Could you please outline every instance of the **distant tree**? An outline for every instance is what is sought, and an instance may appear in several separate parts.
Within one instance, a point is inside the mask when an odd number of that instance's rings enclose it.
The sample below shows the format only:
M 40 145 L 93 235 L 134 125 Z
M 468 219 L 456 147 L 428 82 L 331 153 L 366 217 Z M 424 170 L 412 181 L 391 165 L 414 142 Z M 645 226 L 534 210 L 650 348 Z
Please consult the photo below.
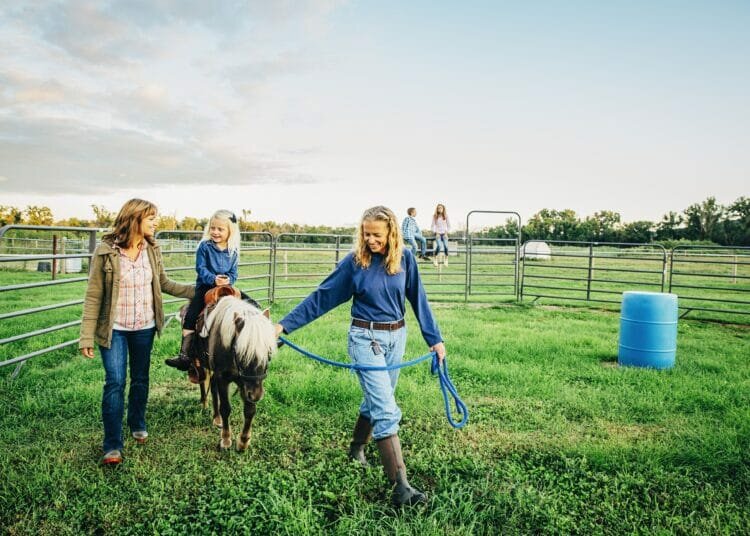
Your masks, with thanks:
M 17 207 L 0 205 L 0 226 L 11 225 L 16 225 L 22 223 L 23 219 L 23 211 Z
M 684 223 L 684 217 L 673 211 L 671 211 L 662 217 L 662 220 L 657 224 L 655 238 L 661 241 L 668 241 L 680 239 L 684 233 L 683 225 Z
M 178 224 L 178 229 L 188 231 L 203 230 L 208 222 L 208 218 L 199 219 L 192 217 L 184 217 Z
M 518 238 L 519 227 L 518 222 L 515 218 L 507 218 L 504 225 L 485 229 L 481 234 L 488 237 L 507 238 Z
M 621 233 L 621 239 L 623 242 L 634 243 L 651 243 L 654 237 L 653 222 L 647 221 L 636 221 L 634 222 L 626 223 L 623 227 Z
M 750 245 L 750 199 L 743 196 L 737 199 L 733 204 L 728 207 L 727 213 L 727 217 L 724 223 L 727 238 L 727 242 L 732 245 L 737 245 L 746 246 Z
M 691 205 L 684 211 L 686 218 L 687 227 L 686 232 L 687 238 L 701 240 L 711 240 L 712 236 L 723 216 L 725 209 L 723 206 L 717 203 L 715 197 L 710 197 L 701 203 Z
M 25 221 L 30 225 L 49 226 L 53 224 L 54 218 L 51 209 L 45 206 L 27 206 L 25 210 L 24 209 Z
M 83 220 L 75 217 L 59 220 L 53 224 L 57 226 L 78 227 L 94 227 L 93 222 L 87 220 Z
M 159 216 L 157 226 L 157 231 L 162 230 L 178 230 L 178 224 L 175 215 L 163 214 Z
M 621 215 L 617 212 L 606 210 L 597 212 L 592 216 L 587 217 L 581 225 L 581 234 L 583 240 L 587 240 L 607 242 L 617 241 L 618 237 L 618 231 L 621 221 Z
M 582 235 L 583 229 L 580 222 L 574 210 L 569 209 L 565 209 L 561 211 L 546 209 L 542 209 L 531 218 L 523 228 L 523 239 L 528 240 L 532 239 L 574 241 L 586 239 Z
M 100 205 L 90 205 L 93 211 L 95 216 L 94 222 L 96 227 L 100 227 L 107 228 L 112 226 L 114 222 L 116 215 L 114 212 L 107 210 L 104 206 Z

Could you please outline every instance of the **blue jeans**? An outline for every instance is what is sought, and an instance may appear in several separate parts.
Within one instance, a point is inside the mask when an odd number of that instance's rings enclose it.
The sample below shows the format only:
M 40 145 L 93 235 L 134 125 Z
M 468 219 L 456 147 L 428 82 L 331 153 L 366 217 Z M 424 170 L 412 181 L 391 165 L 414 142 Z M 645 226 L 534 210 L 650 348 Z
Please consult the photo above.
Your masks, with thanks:
M 356 371 L 364 396 L 360 408 L 360 414 L 373 424 L 373 438 L 377 440 L 398 433 L 402 413 L 395 400 L 394 396 L 400 369 L 386 371 Z M 348 338 L 348 352 L 351 359 L 356 365 L 383 366 L 397 365 L 401 363 L 405 350 L 407 331 L 405 327 L 393 331 L 375 330 L 351 326 Z
M 446 256 L 448 255 L 448 239 L 446 234 L 436 234 L 435 239 L 435 246 L 434 253 L 435 255 L 439 254 L 441 242 Z
M 420 243 L 419 253 L 423 258 L 426 254 L 426 239 L 421 235 L 415 235 L 414 237 L 405 239 L 406 242 L 411 246 L 412 250 L 415 255 L 417 254 L 417 239 Z
M 148 396 L 150 357 L 155 334 L 155 327 L 136 331 L 127 331 L 113 330 L 110 348 L 100 347 L 105 374 L 105 380 L 102 399 L 102 417 L 104 429 L 103 451 L 123 450 L 122 421 L 124 410 L 124 393 L 127 373 L 128 355 L 130 367 L 130 387 L 128 397 L 128 408 L 127 423 L 131 431 L 146 431 L 145 415 Z

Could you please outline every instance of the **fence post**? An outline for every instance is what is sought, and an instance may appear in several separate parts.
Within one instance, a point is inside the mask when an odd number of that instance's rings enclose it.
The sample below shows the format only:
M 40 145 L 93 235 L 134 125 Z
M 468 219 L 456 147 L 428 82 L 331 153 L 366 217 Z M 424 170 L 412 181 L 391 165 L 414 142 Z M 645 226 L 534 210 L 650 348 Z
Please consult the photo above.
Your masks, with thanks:
M 57 257 L 56 259 L 57 251 L 57 234 L 53 234 L 52 239 L 52 252 L 53 256 L 51 266 L 52 280 L 56 280 L 57 264 Z
M 589 243 L 589 261 L 588 266 L 587 289 L 587 294 L 586 300 L 589 301 L 590 299 L 591 286 L 593 270 L 593 243 Z

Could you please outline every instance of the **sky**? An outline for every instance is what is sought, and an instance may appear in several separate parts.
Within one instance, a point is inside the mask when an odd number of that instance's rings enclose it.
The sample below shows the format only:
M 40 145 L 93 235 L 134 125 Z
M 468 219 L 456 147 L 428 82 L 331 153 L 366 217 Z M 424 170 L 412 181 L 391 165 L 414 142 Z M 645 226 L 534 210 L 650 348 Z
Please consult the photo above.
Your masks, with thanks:
M 444 203 L 455 228 L 462 228 L 470 211 L 510 211 L 526 220 L 542 208 L 575 210 L 581 218 L 602 210 L 619 211 L 623 221 L 655 220 L 712 196 L 727 205 L 750 191 L 750 2 L 722 0 L 532 1 L 421 1 L 270 0 L 206 2 L 202 0 L 44 1 L 4 2 L 0 10 L 0 205 L 50 207 L 56 218 L 93 218 L 92 204 L 115 211 L 131 196 L 152 200 L 164 215 L 206 217 L 219 208 L 250 212 L 250 220 L 338 226 L 356 224 L 365 208 L 383 203 L 402 217 L 409 206 L 417 207 L 417 219 L 425 229 L 436 204 Z M 505 214 L 473 215 L 469 227 L 504 223 Z

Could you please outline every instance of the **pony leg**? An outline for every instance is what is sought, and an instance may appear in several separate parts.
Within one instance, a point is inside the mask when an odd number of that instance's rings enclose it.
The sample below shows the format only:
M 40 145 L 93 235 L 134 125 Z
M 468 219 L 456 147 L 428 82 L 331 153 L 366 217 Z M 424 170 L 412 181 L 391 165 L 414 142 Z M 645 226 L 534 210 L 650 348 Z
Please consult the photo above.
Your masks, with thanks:
M 221 437 L 219 444 L 219 450 L 226 450 L 230 448 L 232 443 L 232 435 L 229 417 L 231 410 L 228 391 L 228 381 L 222 378 L 218 385 L 219 401 L 219 408 L 221 416 L 223 422 L 222 426 Z
M 213 414 L 212 419 L 212 424 L 217 427 L 222 427 L 223 421 L 219 409 L 219 396 L 218 385 L 216 380 L 212 375 L 210 383 L 210 389 L 211 393 Z
M 200 384 L 200 392 L 201 396 L 200 400 L 202 408 L 205 409 L 208 407 L 208 394 L 210 390 L 212 372 L 210 370 L 206 370 L 206 376 L 204 380 Z
M 251 392 L 241 389 L 241 392 L 244 404 L 244 421 L 243 428 L 237 443 L 237 450 L 242 451 L 246 450 L 249 444 L 251 433 L 251 428 L 252 422 L 256 413 L 256 402 L 262 398 L 264 391 L 261 384 L 253 388 Z

